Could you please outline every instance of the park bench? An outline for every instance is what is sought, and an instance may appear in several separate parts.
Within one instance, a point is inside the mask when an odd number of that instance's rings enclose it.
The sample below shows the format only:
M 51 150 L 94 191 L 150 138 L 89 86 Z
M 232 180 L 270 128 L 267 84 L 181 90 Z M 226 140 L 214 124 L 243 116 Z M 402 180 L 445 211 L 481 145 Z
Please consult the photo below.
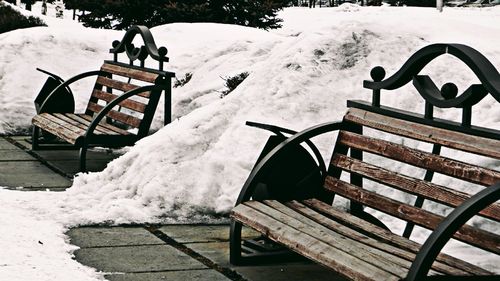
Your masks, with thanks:
M 253 264 L 266 258 L 280 260 L 284 251 L 278 247 L 258 246 L 275 243 L 331 269 L 350 280 L 500 280 L 500 276 L 456 257 L 441 253 L 442 249 L 451 238 L 485 251 L 485 255 L 496 257 L 500 254 L 500 204 L 496 202 L 500 199 L 500 130 L 471 125 L 472 107 L 486 97 L 490 98 L 493 106 L 500 101 L 500 75 L 493 65 L 479 52 L 465 45 L 453 44 L 432 44 L 418 51 L 392 76 L 384 80 L 385 72 L 381 66 L 371 70 L 372 81 L 364 81 L 364 87 L 373 90 L 372 102 L 347 101 L 348 110 L 342 121 L 323 124 L 305 130 L 299 133 L 275 126 L 255 123 L 246 123 L 274 132 L 246 182 L 231 213 L 230 260 L 233 264 Z M 461 60 L 471 68 L 482 84 L 473 84 L 460 96 L 455 85 L 448 82 L 439 90 L 430 77 L 418 74 L 433 59 L 445 53 Z M 425 102 L 425 115 L 380 105 L 381 90 L 398 89 L 411 81 Z M 328 170 L 311 138 L 337 130 L 337 137 Z M 434 107 L 445 108 L 455 107 L 463 113 L 461 122 L 434 117 Z M 416 226 L 432 231 L 423 245 L 409 239 Z M 258 230 L 265 238 L 241 240 L 242 225 Z M 382 218 L 395 217 L 404 224 L 398 234 L 391 231 Z M 453 183 L 448 186 L 432 182 L 435 173 Z M 483 165 L 461 161 L 465 154 L 482 160 Z M 476 223 L 466 223 L 472 216 L 492 226 L 487 230 Z M 332 203 L 340 197 L 350 203 L 347 210 Z M 473 196 L 460 187 L 475 190 Z
M 35 101 L 37 115 L 33 118 L 32 150 L 63 148 L 69 145 L 55 145 L 49 136 L 56 136 L 58 140 L 62 140 L 74 148 L 80 148 L 80 171 L 86 171 L 86 154 L 89 147 L 101 147 L 116 148 L 131 145 L 148 134 L 161 94 L 165 91 L 165 110 L 164 121 L 165 125 L 171 122 L 171 79 L 176 74 L 163 70 L 164 62 L 168 62 L 167 50 L 164 46 L 158 49 L 148 28 L 141 26 L 133 26 L 125 34 L 122 41 L 114 41 L 110 50 L 114 57 L 113 61 L 104 61 L 100 70 L 86 72 L 75 76 L 65 81 L 55 75 L 42 70 L 50 76 Z M 79 80 L 91 76 L 98 76 L 86 109 L 83 113 L 74 114 L 74 99 L 69 85 Z M 160 63 L 158 69 L 145 67 L 145 61 L 149 56 Z M 134 36 L 140 34 L 145 44 L 138 48 L 133 45 Z M 126 53 L 129 60 L 125 63 L 119 62 L 117 55 L 121 53 Z M 135 60 L 139 60 L 139 65 L 134 65 Z M 40 129 L 45 138 L 41 138 Z

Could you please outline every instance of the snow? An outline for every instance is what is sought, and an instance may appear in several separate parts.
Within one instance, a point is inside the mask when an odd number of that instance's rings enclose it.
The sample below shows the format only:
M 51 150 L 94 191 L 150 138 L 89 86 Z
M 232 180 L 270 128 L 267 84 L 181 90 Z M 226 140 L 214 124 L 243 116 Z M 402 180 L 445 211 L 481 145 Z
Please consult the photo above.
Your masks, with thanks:
M 73 247 L 65 243 L 64 230 L 74 226 L 97 223 L 121 224 L 126 223 L 204 222 L 225 220 L 269 133 L 243 125 L 246 120 L 275 124 L 297 130 L 326 121 L 339 120 L 345 112 L 347 99 L 370 100 L 370 92 L 362 87 L 362 81 L 369 78 L 370 69 L 377 65 L 383 66 L 389 75 L 395 72 L 413 52 L 431 43 L 448 42 L 467 44 L 482 52 L 496 67 L 500 66 L 499 8 L 468 9 L 446 8 L 442 14 L 431 8 L 345 6 L 338 8 L 311 9 L 290 7 L 279 15 L 284 19 L 283 28 L 269 32 L 245 27 L 205 23 L 178 23 L 156 27 L 151 30 L 158 45 L 168 47 L 170 60 L 167 68 L 182 78 L 186 72 L 194 75 L 185 86 L 173 89 L 173 122 L 162 129 L 162 107 L 158 108 L 153 127 L 154 134 L 140 141 L 100 173 L 79 174 L 75 179 L 73 186 L 63 193 L 0 190 L 0 219 L 8 225 L 1 228 L 0 247 L 9 253 L 0 255 L 0 276 L 12 276 L 11 280 L 22 280 L 14 275 L 21 267 L 32 274 L 27 280 L 58 280 L 57 276 L 75 276 L 76 280 L 99 279 L 99 274 L 70 259 Z M 33 100 L 46 77 L 34 69 L 40 67 L 66 78 L 85 71 L 99 69 L 103 59 L 108 59 L 111 42 L 122 38 L 122 31 L 88 29 L 73 21 L 42 17 L 49 26 L 0 33 L 0 134 L 27 132 L 34 113 Z M 426 68 L 438 85 L 452 80 L 461 90 L 477 79 L 466 66 L 449 57 L 441 57 Z M 381 96 L 383 104 L 418 112 L 423 112 L 423 102 L 409 85 L 396 93 L 386 92 Z M 473 113 L 473 124 L 499 128 L 500 108 L 492 98 L 487 98 L 477 105 Z M 500 272 L 498 265 L 485 254 L 471 254 L 459 245 L 452 245 L 448 251 L 455 254 L 470 254 L 470 261 Z M 238 88 L 224 98 L 219 98 L 224 86 L 223 77 L 233 76 L 246 71 L 251 74 Z M 90 80 L 74 85 L 78 110 L 83 110 L 94 80 Z M 483 164 L 499 171 L 500 163 L 463 154 L 463 161 Z M 333 137 L 318 139 L 320 149 L 328 156 Z M 456 110 L 438 111 L 437 115 L 458 120 L 461 113 Z M 437 181 L 445 185 L 451 183 L 450 179 L 438 177 Z M 417 232 L 415 239 L 423 241 L 425 232 Z M 402 166 L 402 172 L 413 173 L 411 168 Z M 13 259 L 2 261 L 12 253 Z M 464 191 L 475 192 L 465 185 Z
M 2 200 L 0 218 L 2 225 L 0 232 L 1 237 L 0 244 L 2 251 L 0 255 L 0 280 L 66 280 L 70 277 L 76 281 L 104 280 L 95 270 L 82 265 L 73 260 L 68 253 L 78 248 L 69 244 L 64 234 L 66 227 L 48 217 L 34 216 L 36 210 L 31 207 L 21 207 L 33 197 L 44 197 L 39 194 L 30 194 L 22 191 L 11 198 L 12 193 L 1 190 Z

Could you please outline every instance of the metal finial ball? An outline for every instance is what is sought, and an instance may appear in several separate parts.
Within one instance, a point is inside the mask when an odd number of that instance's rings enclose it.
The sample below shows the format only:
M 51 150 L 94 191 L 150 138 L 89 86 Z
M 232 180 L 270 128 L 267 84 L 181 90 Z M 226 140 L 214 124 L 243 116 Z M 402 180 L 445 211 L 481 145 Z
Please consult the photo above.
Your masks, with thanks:
M 161 47 L 158 49 L 158 53 L 160 57 L 164 57 L 166 56 L 168 52 L 167 48 L 163 47 Z
M 380 66 L 376 66 L 370 71 L 370 75 L 374 82 L 378 82 L 382 81 L 385 77 L 386 73 L 384 68 Z
M 120 41 L 118 40 L 114 40 L 112 43 L 112 47 L 115 48 L 120 44 Z
M 456 85 L 453 83 L 445 83 L 441 88 L 441 94 L 446 100 L 455 98 L 456 97 L 458 93 L 458 89 Z

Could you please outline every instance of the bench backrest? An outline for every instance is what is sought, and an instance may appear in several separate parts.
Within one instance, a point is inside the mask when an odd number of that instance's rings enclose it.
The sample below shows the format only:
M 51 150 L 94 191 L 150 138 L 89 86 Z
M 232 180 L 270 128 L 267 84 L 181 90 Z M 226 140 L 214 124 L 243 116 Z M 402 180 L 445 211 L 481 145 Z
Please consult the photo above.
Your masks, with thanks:
M 91 115 L 95 114 L 101 111 L 105 105 L 124 93 L 138 88 L 142 86 L 154 85 L 157 86 L 153 91 L 142 92 L 123 101 L 106 115 L 108 123 L 118 124 L 130 128 L 137 128 L 137 137 L 141 138 L 147 135 L 162 92 L 168 91 L 166 99 L 170 102 L 170 78 L 176 74 L 163 70 L 163 64 L 168 61 L 167 50 L 165 47 L 157 48 L 149 29 L 143 26 L 132 26 L 126 33 L 121 41 L 113 41 L 113 47 L 109 52 L 114 54 L 114 61 L 105 61 L 100 70 L 106 74 L 98 76 L 85 113 Z M 150 57 L 159 62 L 159 67 L 156 69 L 145 67 L 145 60 Z M 141 35 L 144 45 L 139 48 L 135 47 L 132 42 L 136 35 Z M 124 53 L 128 56 L 129 63 L 122 63 L 118 61 L 118 53 Z M 134 65 L 135 60 L 139 61 L 140 65 Z M 168 111 L 170 107 L 168 103 Z
M 131 66 L 107 61 L 102 65 L 101 70 L 109 74 L 98 76 L 85 113 L 90 115 L 100 112 L 105 105 L 127 91 L 133 90 L 146 85 L 155 85 L 157 79 L 163 75 L 152 69 Z M 123 101 L 106 115 L 108 118 L 108 122 L 117 123 L 138 129 L 137 135 L 142 137 L 147 134 L 160 98 L 162 91 L 166 87 L 161 87 L 157 90 L 144 92 Z M 158 80 L 161 84 L 162 79 Z
M 442 219 L 446 208 L 435 206 L 442 205 L 453 208 L 459 205 L 472 195 L 459 189 L 464 186 L 470 192 L 475 193 L 484 188 L 500 181 L 500 130 L 471 126 L 470 108 L 483 97 L 471 96 L 477 100 L 473 103 L 461 97 L 455 98 L 437 98 L 442 102 L 451 102 L 460 98 L 466 101 L 454 107 L 463 107 L 464 117 L 461 124 L 432 117 L 432 108 L 437 105 L 426 99 L 426 115 L 419 115 L 380 105 L 380 89 L 396 89 L 412 79 L 405 76 L 418 77 L 416 74 L 427 64 L 420 59 L 419 67 L 409 71 L 411 65 L 419 61 L 418 52 L 397 74 L 381 82 L 383 75 L 378 75 L 378 82 L 365 82 L 365 87 L 374 90 L 374 98 L 372 103 L 353 101 L 348 101 L 349 111 L 344 117 L 345 129 L 339 133 L 324 186 L 326 190 L 351 200 L 351 212 L 359 214 L 363 213 L 363 205 L 405 221 L 406 225 L 403 236 L 410 237 L 414 224 L 429 229 L 435 229 Z M 467 224 L 453 236 L 458 240 L 500 255 L 500 235 Z M 483 210 L 480 215 L 498 226 L 500 219 L 500 204 L 496 203 Z M 430 61 L 429 53 L 435 52 L 434 57 L 444 53 L 442 44 L 425 50 L 426 60 Z M 465 154 L 471 154 L 477 158 L 486 157 L 478 162 L 487 164 L 482 166 L 462 161 Z M 435 173 L 450 183 L 443 186 L 432 182 Z M 489 92 L 500 102 L 500 89 L 490 86 Z M 470 52 L 471 48 L 459 45 L 458 50 Z M 483 89 L 488 87 L 487 81 L 478 75 L 482 83 Z M 432 87 L 422 87 L 432 92 Z M 492 80 L 500 81 L 500 75 Z M 428 210 L 440 210 L 439 214 Z M 350 177 L 344 177 L 343 173 L 347 173 Z M 440 156 L 443 151 L 447 156 Z M 419 91 L 425 99 L 425 94 Z M 475 69 L 485 68 L 480 66 Z M 406 71 L 406 75 L 400 75 Z

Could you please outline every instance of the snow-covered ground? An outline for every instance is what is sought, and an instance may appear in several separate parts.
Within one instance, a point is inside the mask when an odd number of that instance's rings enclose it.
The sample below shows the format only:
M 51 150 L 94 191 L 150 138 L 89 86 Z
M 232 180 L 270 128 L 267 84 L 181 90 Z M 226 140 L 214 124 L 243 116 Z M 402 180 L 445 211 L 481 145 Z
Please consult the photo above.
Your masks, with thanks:
M 370 69 L 378 64 L 385 67 L 388 75 L 393 74 L 413 52 L 428 44 L 442 42 L 468 44 L 481 52 L 500 69 L 500 8 L 466 9 L 445 8 L 442 14 L 430 8 L 389 7 L 343 7 L 322 9 L 290 8 L 279 14 L 284 19 L 283 28 L 269 32 L 238 26 L 203 23 L 178 23 L 152 28 L 157 45 L 168 47 L 170 60 L 167 68 L 177 73 L 179 80 L 186 72 L 194 75 L 189 83 L 173 90 L 173 108 L 174 122 L 162 129 L 162 108 L 158 109 L 153 126 L 156 133 L 142 140 L 113 162 L 102 172 L 79 175 L 75 179 L 73 187 L 61 193 L 0 190 L 0 250 L 0 277 L 9 276 L 8 280 L 56 280 L 58 276 L 72 276 L 76 281 L 100 278 L 98 274 L 79 265 L 70 258 L 71 246 L 65 244 L 64 230 L 72 226 L 95 223 L 166 222 L 192 222 L 221 220 L 234 204 L 239 191 L 263 145 L 268 133 L 244 126 L 246 120 L 271 123 L 299 130 L 318 123 L 340 119 L 345 112 L 347 99 L 370 99 L 370 92 L 362 88 L 362 81 L 369 78 Z M 74 21 L 43 17 L 49 26 L 26 29 L 0 34 L 0 135 L 27 131 L 35 111 L 32 101 L 46 78 L 34 68 L 39 67 L 68 78 L 84 71 L 99 69 L 103 59 L 111 58 L 108 52 L 112 41 L 123 38 L 123 31 L 87 29 Z M 462 90 L 477 78 L 464 65 L 449 57 L 441 57 L 426 68 L 438 84 L 453 81 Z M 423 103 L 412 87 L 406 87 L 396 93 L 385 92 L 381 103 L 418 112 L 423 112 Z M 473 113 L 473 122 L 478 125 L 500 128 L 500 107 L 489 97 L 477 105 Z M 454 254 L 467 254 L 468 260 L 500 272 L 499 262 L 482 253 L 472 252 L 457 244 L 448 249 Z M 251 74 L 237 89 L 224 98 L 220 98 L 225 78 L 247 71 Z M 94 81 L 90 80 L 74 85 L 78 110 L 83 110 Z M 464 161 L 479 162 L 500 171 L 500 162 L 464 156 Z M 327 156 L 333 138 L 321 138 L 318 143 Z M 460 113 L 456 111 L 436 112 L 448 118 L 459 119 Z M 22 270 L 32 275 L 15 276 Z M 416 239 L 424 239 L 423 231 L 418 233 Z M 445 185 L 450 179 L 438 179 Z

